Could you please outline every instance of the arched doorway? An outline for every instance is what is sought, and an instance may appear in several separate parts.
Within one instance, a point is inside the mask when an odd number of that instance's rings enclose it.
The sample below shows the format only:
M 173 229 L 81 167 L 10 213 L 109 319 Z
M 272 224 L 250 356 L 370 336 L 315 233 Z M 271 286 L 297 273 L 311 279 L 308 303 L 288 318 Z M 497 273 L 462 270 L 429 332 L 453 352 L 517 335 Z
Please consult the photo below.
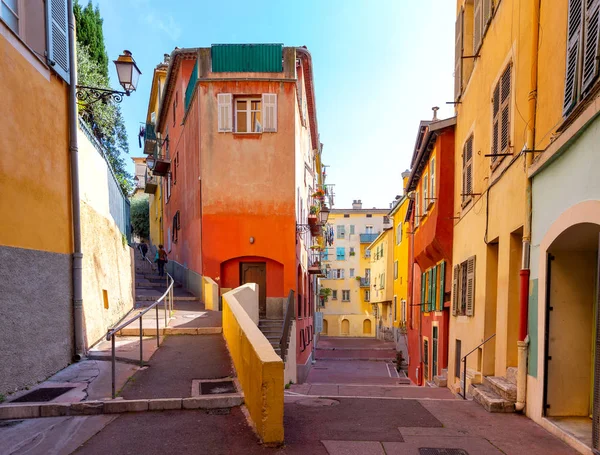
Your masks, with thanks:
M 327 335 L 328 333 L 328 321 L 325 319 L 323 319 L 323 323 L 322 330 L 321 334 L 323 335 Z
M 598 314 L 598 250 L 600 226 L 593 223 L 581 223 L 569 227 L 556 237 L 544 253 L 547 255 L 546 268 L 545 349 L 544 366 L 545 372 L 544 403 L 545 415 L 550 418 L 557 417 L 575 419 L 579 418 L 578 424 L 588 422 L 591 433 L 591 415 L 599 413 L 600 409 L 594 409 L 594 384 L 600 379 L 593 369 L 600 358 L 600 352 L 596 352 L 595 346 L 598 336 L 597 324 Z
M 370 335 L 372 332 L 372 324 L 370 319 L 365 319 L 363 322 L 363 334 L 368 335 Z
M 348 319 L 344 319 L 342 320 L 341 329 L 341 334 L 344 335 L 349 335 L 349 321 Z

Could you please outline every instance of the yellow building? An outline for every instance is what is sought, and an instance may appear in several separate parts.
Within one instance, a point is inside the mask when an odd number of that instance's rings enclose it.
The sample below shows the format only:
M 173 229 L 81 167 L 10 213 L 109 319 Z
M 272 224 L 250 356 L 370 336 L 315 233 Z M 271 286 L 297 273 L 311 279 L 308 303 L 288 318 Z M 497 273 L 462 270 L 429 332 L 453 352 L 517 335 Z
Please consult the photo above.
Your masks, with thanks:
M 408 309 L 407 305 L 408 299 L 409 246 L 409 238 L 408 229 L 409 223 L 405 222 L 407 209 L 409 204 L 409 199 L 404 195 L 397 198 L 393 205 L 389 215 L 393 228 L 393 304 L 392 302 L 394 339 L 397 351 L 403 351 L 405 358 L 408 352 L 405 338 Z M 410 173 L 407 171 L 402 175 L 405 186 Z
M 355 200 L 351 209 L 332 209 L 328 219 L 334 233 L 334 242 L 322 254 L 322 262 L 327 268 L 327 276 L 319 281 L 322 289 L 331 289 L 330 293 L 320 310 L 323 315 L 323 328 L 321 335 L 331 336 L 376 337 L 376 325 L 370 301 L 370 285 L 371 273 L 367 247 L 386 227 L 390 226 L 387 209 L 364 209 L 360 200 Z
M 144 180 L 144 191 L 149 194 L 149 205 L 150 243 L 155 246 L 165 243 L 163 241 L 163 178 L 159 176 L 153 175 L 150 169 L 146 168 Z M 155 129 L 157 117 L 164 88 L 169 62 L 169 55 L 165 54 L 164 61 L 157 65 L 154 71 L 149 102 L 148 106 L 145 130 L 145 136 L 156 134 Z M 155 158 L 150 154 L 149 159 Z M 150 152 L 144 150 L 145 154 Z
M 528 144 L 528 127 L 534 123 L 528 107 L 532 97 L 531 76 L 537 39 L 530 24 L 537 24 L 534 9 L 538 2 L 475 0 L 457 0 L 455 98 L 456 103 L 454 207 L 453 272 L 452 313 L 450 319 L 448 385 L 454 391 L 464 390 L 462 373 L 466 373 L 467 391 L 470 384 L 481 383 L 484 377 L 505 379 L 514 377 L 518 353 L 520 270 L 528 267 L 524 262 L 524 247 L 528 250 L 527 177 L 525 171 L 529 153 L 521 153 L 525 149 L 533 149 L 533 144 Z M 460 366 L 463 355 L 475 350 L 467 359 L 466 372 Z
M 381 234 L 367 247 L 370 252 L 370 265 L 372 285 L 371 289 L 370 302 L 373 307 L 377 327 L 376 334 L 377 338 L 386 341 L 393 341 L 393 326 L 394 318 L 392 305 L 394 288 L 393 275 L 394 262 L 393 253 L 393 228 L 390 226 L 385 228 Z

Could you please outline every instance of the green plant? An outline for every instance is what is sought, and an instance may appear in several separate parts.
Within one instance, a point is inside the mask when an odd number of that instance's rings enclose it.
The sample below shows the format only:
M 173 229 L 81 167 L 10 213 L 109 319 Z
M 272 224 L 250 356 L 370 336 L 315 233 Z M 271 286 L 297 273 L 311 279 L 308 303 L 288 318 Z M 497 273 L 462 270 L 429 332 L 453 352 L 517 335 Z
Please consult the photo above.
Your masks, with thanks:
M 310 214 L 312 215 L 316 215 L 318 212 L 318 207 L 314 205 L 313 204 L 310 208 Z
M 149 203 L 148 198 L 133 198 L 131 201 L 130 212 L 131 224 L 133 229 L 133 233 L 137 235 L 141 238 L 149 238 Z
M 358 281 L 360 281 L 362 278 L 363 277 L 357 276 L 354 278 Z
M 124 249 L 126 247 L 128 243 L 127 241 L 127 237 L 123 234 L 122 235 L 122 244 Z
M 354 251 L 350 251 L 352 252 L 349 252 L 349 256 L 355 256 L 356 253 Z
M 6 399 L 5 395 L 4 394 L 0 394 L 0 403 L 4 402 Z
M 324 301 L 328 301 L 328 299 L 330 296 L 332 292 L 332 289 L 328 288 L 321 288 L 319 294 L 324 300 Z

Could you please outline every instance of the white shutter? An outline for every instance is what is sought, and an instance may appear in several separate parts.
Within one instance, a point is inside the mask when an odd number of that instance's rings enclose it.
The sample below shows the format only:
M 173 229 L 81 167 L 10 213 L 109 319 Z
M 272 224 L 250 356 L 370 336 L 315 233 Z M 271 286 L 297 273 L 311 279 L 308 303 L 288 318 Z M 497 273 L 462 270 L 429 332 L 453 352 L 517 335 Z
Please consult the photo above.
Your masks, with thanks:
M 596 80 L 599 72 L 599 64 L 598 60 L 600 40 L 599 41 L 600 27 L 600 0 L 588 0 L 585 15 L 584 49 L 583 64 L 582 93 L 586 93 Z
M 232 107 L 232 94 L 218 94 L 218 132 L 233 132 Z
M 68 23 L 68 15 L 72 13 L 67 9 L 67 0 L 46 0 L 46 25 L 47 31 L 48 53 L 47 59 L 49 64 L 58 75 L 70 84 L 69 42 Z
M 482 42 L 482 6 L 482 0 L 475 0 L 474 7 L 473 40 L 473 55 L 477 55 Z
M 577 88 L 578 84 L 578 71 L 580 55 L 583 17 L 583 0 L 569 0 L 568 24 L 566 64 L 565 87 L 563 106 L 563 114 L 565 117 L 577 101 L 578 92 Z
M 266 93 L 262 95 L 262 117 L 264 129 L 262 130 L 265 132 L 277 132 L 277 94 Z

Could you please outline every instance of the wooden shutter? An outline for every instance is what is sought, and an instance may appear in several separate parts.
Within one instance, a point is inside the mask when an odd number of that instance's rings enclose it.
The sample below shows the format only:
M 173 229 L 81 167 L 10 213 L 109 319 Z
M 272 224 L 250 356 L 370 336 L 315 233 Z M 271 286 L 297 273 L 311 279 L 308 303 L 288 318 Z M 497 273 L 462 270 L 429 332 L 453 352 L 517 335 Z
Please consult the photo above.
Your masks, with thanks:
M 68 22 L 68 16 L 70 13 L 67 7 L 67 0 L 46 0 L 46 22 L 48 50 L 47 61 L 56 73 L 68 83 L 70 83 L 70 64 Z
M 467 316 L 473 316 L 474 314 L 475 285 L 475 256 L 471 256 L 467 261 L 467 265 L 466 292 L 466 312 L 465 312 Z
M 223 93 L 218 95 L 218 132 L 233 132 L 232 103 L 232 94 Z
M 462 198 L 463 202 L 470 198 L 473 191 L 473 177 L 472 173 L 473 163 L 473 136 L 470 136 L 465 143 L 463 150 L 463 196 Z
M 510 141 L 510 115 L 511 89 L 512 65 L 509 64 L 502 75 L 500 82 L 500 149 L 500 153 L 509 153 Z
M 262 110 L 263 132 L 277 132 L 277 94 L 268 93 L 262 95 Z
M 500 130 L 501 125 L 500 118 L 500 89 L 501 85 L 499 80 L 495 88 L 492 101 L 493 107 L 493 117 L 492 140 L 492 154 L 497 155 L 499 152 Z M 493 156 L 491 161 L 494 162 L 497 158 L 497 156 Z
M 445 268 L 446 264 L 444 260 L 440 265 L 439 282 L 439 292 L 438 307 L 440 311 L 442 311 L 444 307 L 445 284 Z
M 462 7 L 458 14 L 455 26 L 455 75 L 454 73 L 455 81 L 455 86 L 454 95 L 455 101 L 459 99 L 462 93 L 462 77 L 463 67 L 462 63 L 463 49 L 463 32 L 464 10 Z
M 599 61 L 598 63 L 600 39 L 599 41 L 600 26 L 599 22 L 600 18 L 600 0 L 587 0 L 585 15 L 585 28 L 584 37 L 582 87 L 582 93 L 586 93 L 593 85 L 597 78 L 599 71 Z
M 426 297 L 426 281 L 427 277 L 426 273 L 422 273 L 421 292 L 420 305 L 420 309 L 422 312 L 426 311 L 427 302 Z
M 477 55 L 481 45 L 482 41 L 482 13 L 483 15 L 482 7 L 482 0 L 474 0 L 474 12 L 473 35 L 473 55 Z
M 491 21 L 492 16 L 493 8 L 492 0 L 482 0 L 482 20 L 483 24 L 482 35 L 485 35 L 485 31 L 486 31 L 488 26 Z
M 453 276 L 452 299 L 452 315 L 455 316 L 458 314 L 459 290 L 458 287 L 460 266 L 455 264 L 454 269 Z
M 435 311 L 437 310 L 437 306 L 436 302 L 437 298 L 437 270 L 438 266 L 437 265 L 432 269 L 431 274 L 430 281 L 431 285 L 430 292 L 430 309 L 431 311 Z
M 565 86 L 563 106 L 563 115 L 567 115 L 576 103 L 578 95 L 579 63 L 580 57 L 583 17 L 583 0 L 569 0 L 569 7 L 568 20 L 567 43 Z

